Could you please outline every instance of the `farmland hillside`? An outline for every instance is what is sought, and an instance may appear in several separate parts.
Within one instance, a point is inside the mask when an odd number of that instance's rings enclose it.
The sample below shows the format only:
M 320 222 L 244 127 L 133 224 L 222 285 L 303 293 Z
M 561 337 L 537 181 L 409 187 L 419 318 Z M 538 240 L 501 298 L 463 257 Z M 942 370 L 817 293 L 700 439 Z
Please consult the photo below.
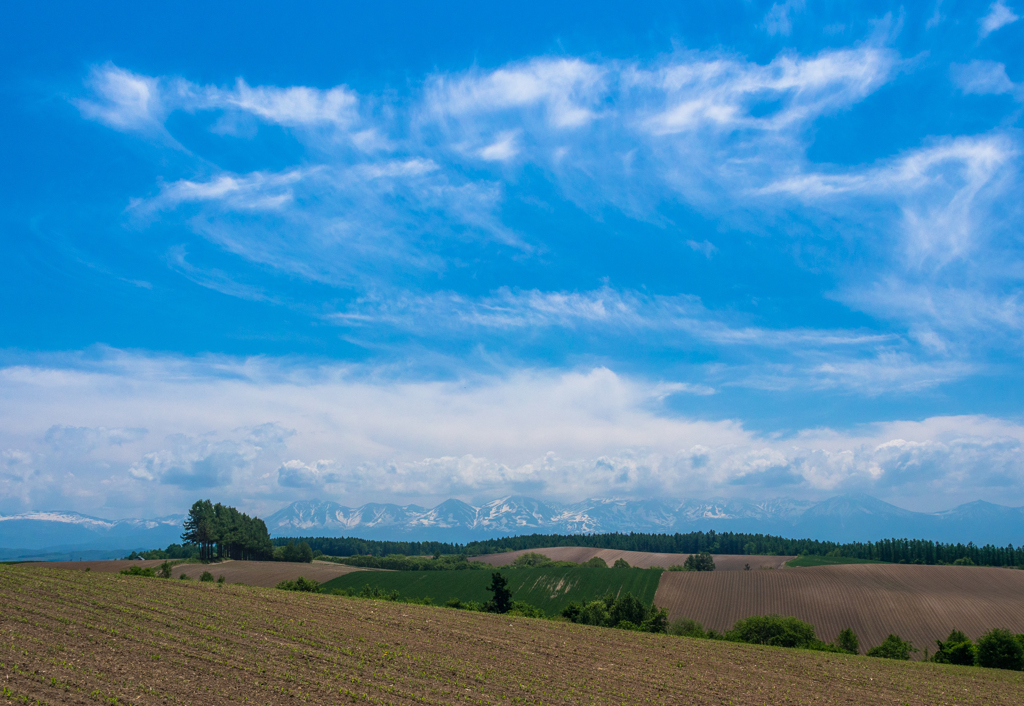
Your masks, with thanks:
M 1016 633 L 1024 633 L 1024 571 L 1002 568 L 876 564 L 856 564 L 805 568 L 788 568 L 782 571 L 720 572 L 663 572 L 654 603 L 669 610 L 670 620 L 685 616 L 701 622 L 706 628 L 724 631 L 744 617 L 774 613 L 796 617 L 814 625 L 819 638 L 831 642 L 842 628 L 850 627 L 859 636 L 862 650 L 880 644 L 891 631 L 921 647 L 935 648 L 935 640 L 944 638 L 956 627 L 973 639 L 992 628 L 1006 628 Z
M 324 562 L 304 563 L 252 561 L 225 561 L 212 564 L 181 564 L 173 567 L 172 574 L 176 580 L 183 573 L 191 579 L 197 579 L 205 570 L 217 577 L 224 576 L 227 583 L 241 583 L 252 586 L 272 587 L 285 580 L 293 580 L 302 577 L 320 582 L 325 582 L 346 574 L 366 570 L 358 568 Z M 29 568 L 88 569 L 92 572 L 115 573 L 132 566 L 157 569 L 163 562 L 159 560 L 117 560 L 113 561 L 73 562 L 41 562 L 22 565 Z
M 496 566 L 506 566 L 511 564 L 521 555 L 530 552 L 543 554 L 556 561 L 572 561 L 578 563 L 583 563 L 594 557 L 601 557 L 610 567 L 618 559 L 624 559 L 632 566 L 640 568 L 649 568 L 656 565 L 666 569 L 673 565 L 682 565 L 691 554 L 679 554 L 644 552 L 578 547 L 549 547 L 475 556 L 471 560 L 484 562 Z M 715 555 L 714 559 L 717 571 L 734 571 L 743 570 L 748 563 L 752 570 L 763 567 L 782 568 L 785 562 L 795 557 L 788 556 L 733 555 Z
M 608 594 L 618 597 L 630 592 L 646 604 L 651 604 L 658 588 L 660 572 L 641 569 L 606 569 L 561 567 L 506 570 L 502 572 L 507 579 L 514 600 L 526 602 L 550 615 L 556 615 L 573 601 L 587 602 L 599 599 Z M 492 571 L 388 571 L 345 575 L 323 585 L 324 590 L 345 589 L 357 592 L 367 585 L 386 591 L 397 590 L 402 597 L 430 598 L 438 605 L 450 599 L 483 603 L 492 598 L 487 588 L 491 581 Z
M 315 704 L 381 703 L 404 704 L 590 703 L 719 704 L 811 703 L 818 704 L 1018 704 L 1024 687 L 1024 673 L 904 662 L 646 634 L 548 621 L 267 589 L 14 566 L 0 568 L 0 672 L 4 699 L 10 703 L 93 704 L 99 703 L 166 704 L 204 703 Z

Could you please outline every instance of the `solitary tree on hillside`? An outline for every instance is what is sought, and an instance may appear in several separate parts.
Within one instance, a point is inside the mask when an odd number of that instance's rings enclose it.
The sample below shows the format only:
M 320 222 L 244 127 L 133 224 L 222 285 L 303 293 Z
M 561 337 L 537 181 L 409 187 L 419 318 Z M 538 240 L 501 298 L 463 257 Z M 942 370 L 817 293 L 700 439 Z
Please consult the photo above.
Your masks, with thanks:
M 859 654 L 860 649 L 859 640 L 851 628 L 844 628 L 838 635 L 834 643 L 835 647 L 844 652 L 852 654 Z
M 715 571 L 715 565 L 711 554 L 707 552 L 701 552 L 696 554 L 691 554 L 684 563 L 684 570 L 697 571 Z
M 492 573 L 492 580 L 491 584 L 486 590 L 493 592 L 493 597 L 486 605 L 488 612 L 502 613 L 506 613 L 510 611 L 512 606 L 512 596 L 511 592 L 507 587 L 507 579 L 498 572 Z

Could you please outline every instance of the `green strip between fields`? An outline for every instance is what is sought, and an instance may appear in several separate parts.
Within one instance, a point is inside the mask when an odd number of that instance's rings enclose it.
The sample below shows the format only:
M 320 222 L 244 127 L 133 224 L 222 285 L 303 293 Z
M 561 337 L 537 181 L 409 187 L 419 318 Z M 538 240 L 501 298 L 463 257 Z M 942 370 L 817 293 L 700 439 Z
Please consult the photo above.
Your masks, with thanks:
M 560 567 L 555 568 L 505 569 L 499 572 L 508 579 L 514 600 L 527 602 L 551 615 L 556 615 L 572 601 L 588 602 L 602 597 L 609 593 L 617 596 L 631 593 L 645 603 L 653 603 L 662 571 L 655 569 L 612 569 Z M 415 598 L 430 598 L 438 605 L 452 598 L 483 603 L 491 598 L 491 593 L 486 590 L 491 581 L 491 571 L 469 570 L 465 571 L 398 571 L 392 572 L 360 571 L 341 576 L 322 584 L 322 590 L 345 589 L 360 591 L 366 584 L 387 591 L 397 590 L 402 597 Z

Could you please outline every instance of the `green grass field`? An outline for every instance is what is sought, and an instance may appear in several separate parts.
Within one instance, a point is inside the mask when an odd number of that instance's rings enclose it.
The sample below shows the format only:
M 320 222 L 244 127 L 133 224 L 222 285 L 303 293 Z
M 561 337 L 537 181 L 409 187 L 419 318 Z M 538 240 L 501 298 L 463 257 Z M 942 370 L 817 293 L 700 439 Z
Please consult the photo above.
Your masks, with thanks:
M 808 567 L 849 564 L 880 563 L 885 563 L 877 560 L 862 559 L 847 557 L 819 556 L 812 556 L 811 555 L 798 557 L 786 563 L 786 567 Z
M 647 604 L 653 602 L 662 571 L 636 568 L 616 569 L 562 567 L 558 568 L 508 569 L 500 571 L 508 579 L 514 600 L 524 601 L 552 615 L 557 614 L 572 601 L 589 601 L 598 599 L 609 593 L 622 596 L 629 592 Z M 361 590 L 364 585 L 374 586 L 386 591 L 397 590 L 401 596 L 412 598 L 431 598 L 437 605 L 453 598 L 484 603 L 492 597 L 486 589 L 491 581 L 491 571 L 461 571 L 355 572 L 338 577 L 321 585 L 323 590 L 342 589 Z

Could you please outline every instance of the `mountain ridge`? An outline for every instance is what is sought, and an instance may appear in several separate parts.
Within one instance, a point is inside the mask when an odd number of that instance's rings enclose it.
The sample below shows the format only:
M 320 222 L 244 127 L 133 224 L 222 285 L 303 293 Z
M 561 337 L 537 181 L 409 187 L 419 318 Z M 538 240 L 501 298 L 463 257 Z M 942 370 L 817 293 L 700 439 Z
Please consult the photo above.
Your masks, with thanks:
M 864 494 L 845 494 L 814 502 L 782 498 L 757 501 L 717 498 L 702 500 L 649 499 L 645 500 L 591 498 L 572 503 L 549 502 L 521 495 L 508 495 L 475 506 L 455 498 L 428 509 L 415 504 L 369 503 L 353 508 L 331 500 L 299 500 L 264 518 L 271 536 L 356 536 L 368 539 L 449 541 L 459 543 L 517 534 L 586 534 L 612 532 L 677 533 L 711 530 L 756 533 L 844 542 L 871 541 L 892 537 L 930 539 L 936 541 L 1019 546 L 1024 543 L 1024 510 L 976 500 L 945 511 L 926 513 L 910 511 Z M 149 549 L 179 542 L 184 514 L 145 519 L 108 520 L 70 511 L 53 511 L 0 516 L 0 549 L 4 553 L 73 552 L 120 549 Z

